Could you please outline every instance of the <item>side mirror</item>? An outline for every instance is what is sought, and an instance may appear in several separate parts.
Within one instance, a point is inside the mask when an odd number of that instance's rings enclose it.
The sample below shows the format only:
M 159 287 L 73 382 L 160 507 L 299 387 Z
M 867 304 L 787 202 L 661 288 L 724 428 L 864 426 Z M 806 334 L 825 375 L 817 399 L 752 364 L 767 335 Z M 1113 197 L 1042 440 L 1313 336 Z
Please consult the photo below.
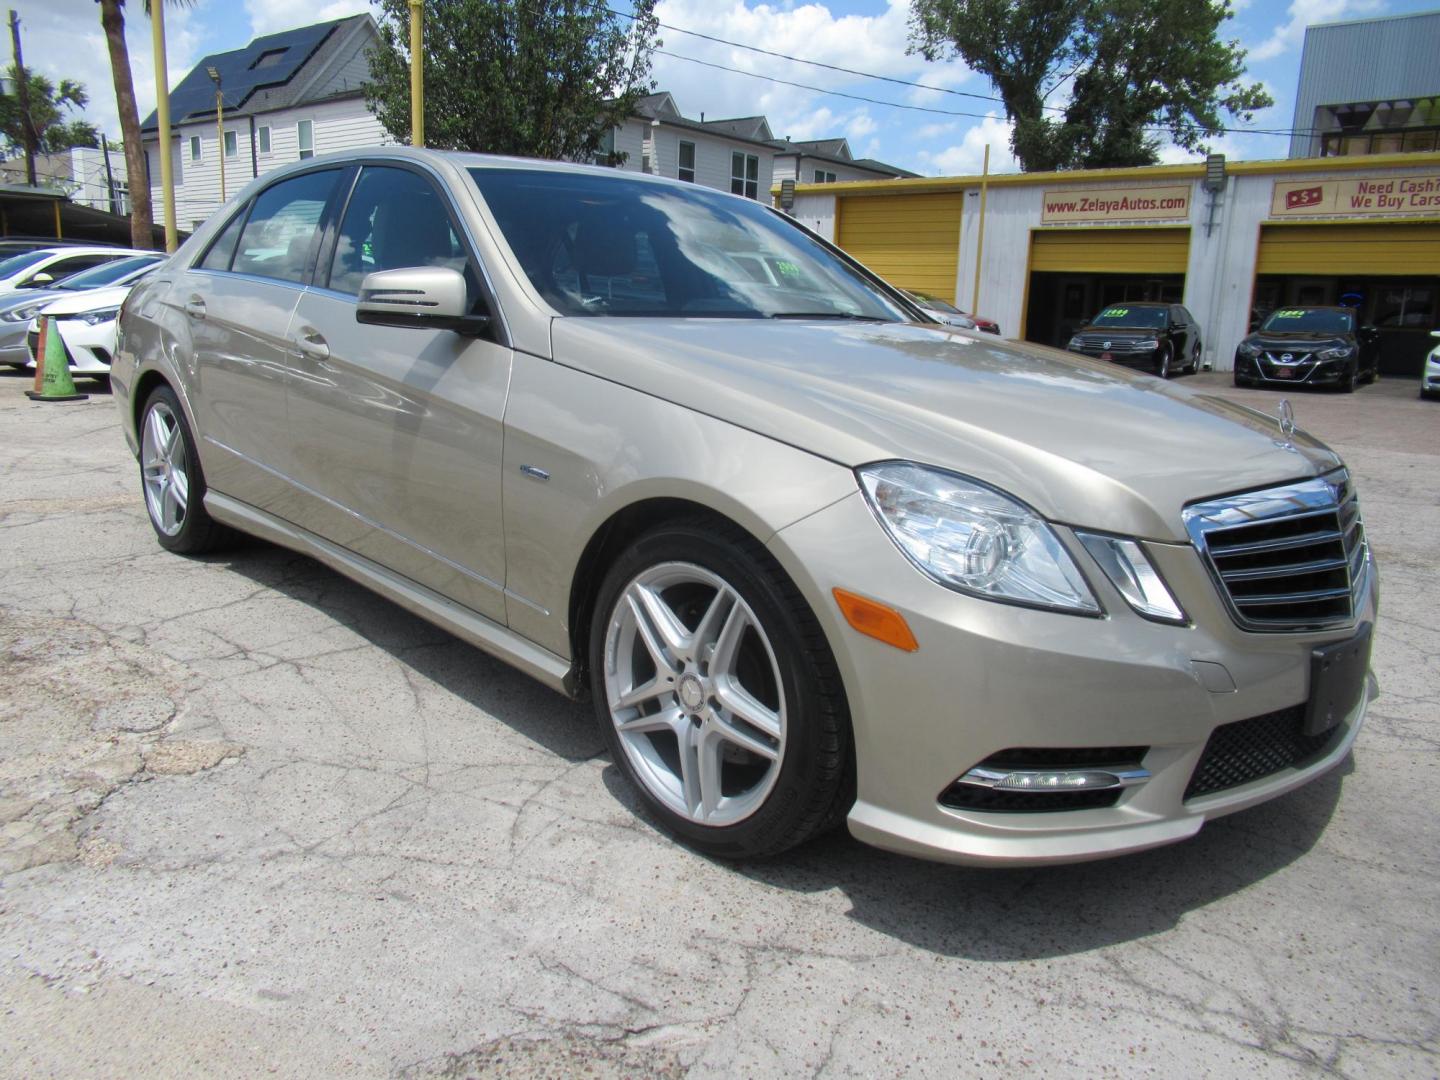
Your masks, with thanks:
M 31 288 L 39 288 L 53 283 L 55 279 L 51 274 L 45 272 L 41 272 L 34 275 L 23 284 L 22 287 Z
M 479 335 L 491 321 L 489 315 L 472 315 L 467 310 L 467 289 L 463 274 L 449 267 L 411 267 L 376 272 L 366 275 L 361 284 L 356 313 L 357 323 L 448 330 L 467 335 Z

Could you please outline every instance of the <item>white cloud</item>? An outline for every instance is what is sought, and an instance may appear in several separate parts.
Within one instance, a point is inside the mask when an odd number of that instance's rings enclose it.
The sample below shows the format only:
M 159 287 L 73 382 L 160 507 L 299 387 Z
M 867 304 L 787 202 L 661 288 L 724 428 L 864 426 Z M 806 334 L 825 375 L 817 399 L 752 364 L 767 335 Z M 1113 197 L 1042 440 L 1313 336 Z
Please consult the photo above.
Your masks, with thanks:
M 368 0 L 332 0 L 315 8 L 297 6 L 293 0 L 245 0 L 245 8 L 250 20 L 252 36 L 258 36 L 370 11 Z M 232 47 L 240 48 L 247 43 L 241 42 Z
M 1384 0 L 1294 0 L 1288 7 L 1288 20 L 1277 26 L 1266 40 L 1249 50 L 1248 60 L 1259 62 L 1275 58 L 1298 46 L 1303 40 L 1306 27 L 1312 24 L 1375 14 L 1385 8 Z
M 107 43 L 100 21 L 100 7 L 94 0 L 48 0 L 44 3 L 24 3 L 20 13 L 26 66 L 56 81 L 66 77 L 85 83 L 90 103 L 78 117 L 89 121 L 113 140 L 119 139 L 120 129 Z M 127 45 L 139 115 L 142 120 L 153 110 L 156 98 L 150 21 L 139 2 L 125 5 Z M 167 72 L 171 88 L 189 71 L 199 56 L 198 8 L 178 7 L 167 4 L 165 10 Z
M 985 146 L 990 146 L 990 173 L 1011 173 L 1020 171 L 1019 166 L 1010 149 L 1012 124 L 993 111 L 980 122 L 967 130 L 960 143 L 936 151 L 922 150 L 917 155 L 923 167 L 933 175 L 978 175 L 983 168 Z

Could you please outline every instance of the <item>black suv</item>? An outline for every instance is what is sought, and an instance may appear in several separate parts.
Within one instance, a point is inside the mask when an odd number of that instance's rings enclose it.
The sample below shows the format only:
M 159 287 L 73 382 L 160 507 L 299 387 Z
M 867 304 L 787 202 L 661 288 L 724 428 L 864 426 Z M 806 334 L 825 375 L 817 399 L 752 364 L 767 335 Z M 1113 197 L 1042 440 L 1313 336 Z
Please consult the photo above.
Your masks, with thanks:
M 1372 326 L 1359 326 L 1357 312 L 1351 308 L 1306 306 L 1279 308 L 1269 314 L 1257 331 L 1244 338 L 1236 349 L 1234 380 L 1236 386 L 1294 384 L 1331 386 L 1343 392 L 1353 392 L 1357 381 L 1373 382 L 1377 372 L 1379 346 L 1378 331 Z
M 1127 302 L 1109 305 L 1071 338 L 1067 346 L 1068 351 L 1130 365 L 1142 366 L 1164 379 L 1181 370 L 1193 373 L 1199 369 L 1202 346 L 1199 328 L 1191 314 L 1181 305 L 1158 302 Z

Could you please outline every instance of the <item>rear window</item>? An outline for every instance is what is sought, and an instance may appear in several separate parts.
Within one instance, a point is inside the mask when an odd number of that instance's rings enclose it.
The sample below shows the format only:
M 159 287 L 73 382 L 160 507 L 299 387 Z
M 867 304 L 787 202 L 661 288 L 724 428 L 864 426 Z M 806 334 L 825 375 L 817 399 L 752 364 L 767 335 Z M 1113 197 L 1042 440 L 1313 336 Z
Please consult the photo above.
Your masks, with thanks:
M 1354 331 L 1354 317 L 1352 312 L 1332 309 L 1294 308 L 1281 308 L 1271 313 L 1262 326 L 1263 331 L 1318 333 L 1349 333 Z

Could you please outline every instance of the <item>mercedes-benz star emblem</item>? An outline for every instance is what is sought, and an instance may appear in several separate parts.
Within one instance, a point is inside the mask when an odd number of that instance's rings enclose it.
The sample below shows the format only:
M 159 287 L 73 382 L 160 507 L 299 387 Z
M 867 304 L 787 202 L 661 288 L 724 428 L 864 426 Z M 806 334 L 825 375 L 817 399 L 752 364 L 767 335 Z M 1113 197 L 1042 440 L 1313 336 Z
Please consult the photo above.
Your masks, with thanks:
M 1296 431 L 1293 409 L 1288 399 L 1281 399 L 1277 406 L 1278 422 L 1282 436 L 1288 444 Z

